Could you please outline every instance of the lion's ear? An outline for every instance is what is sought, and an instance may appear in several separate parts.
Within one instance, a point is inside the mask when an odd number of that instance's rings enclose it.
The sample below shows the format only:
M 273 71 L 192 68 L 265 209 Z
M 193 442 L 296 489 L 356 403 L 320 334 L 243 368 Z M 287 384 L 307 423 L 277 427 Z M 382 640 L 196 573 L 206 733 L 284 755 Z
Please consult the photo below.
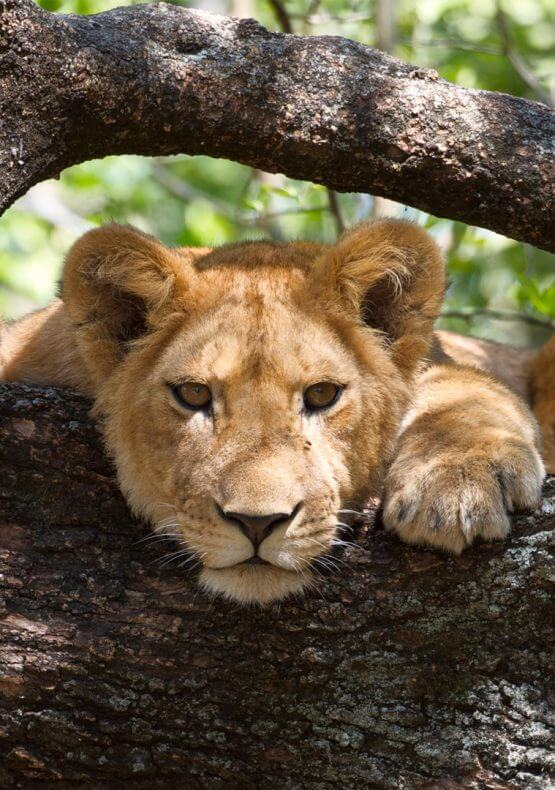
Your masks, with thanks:
M 381 220 L 370 224 L 359 226 L 347 232 L 326 254 L 321 262 L 319 275 L 328 291 L 338 296 L 343 308 L 355 313 L 364 324 L 382 333 L 397 364 L 410 373 L 417 363 L 428 351 L 432 336 L 433 325 L 441 306 L 445 290 L 445 268 L 439 248 L 427 232 L 414 224 L 398 220 Z
M 167 248 L 151 237 L 131 228 L 112 224 L 88 232 L 75 243 L 67 255 L 62 278 L 62 297 L 77 333 L 77 341 L 86 364 L 97 383 L 103 380 L 123 357 L 128 344 L 146 333 L 154 320 L 166 310 L 175 295 L 186 290 L 185 278 L 190 273 L 184 257 L 176 251 Z

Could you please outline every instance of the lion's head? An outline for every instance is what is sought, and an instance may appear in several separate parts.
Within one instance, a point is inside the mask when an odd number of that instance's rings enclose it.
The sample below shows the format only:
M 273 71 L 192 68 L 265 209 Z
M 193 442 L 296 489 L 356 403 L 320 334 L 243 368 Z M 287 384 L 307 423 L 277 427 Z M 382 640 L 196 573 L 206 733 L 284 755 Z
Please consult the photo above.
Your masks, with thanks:
M 251 242 L 211 250 L 173 250 L 132 229 L 113 225 L 89 232 L 70 251 L 63 275 L 63 298 L 76 329 L 78 344 L 94 383 L 97 411 L 103 418 L 108 448 L 116 462 L 120 484 L 133 510 L 151 521 L 157 529 L 172 531 L 201 564 L 201 585 L 241 602 L 265 603 L 303 589 L 312 582 L 315 559 L 327 554 L 337 540 L 342 508 L 350 509 L 379 493 L 384 468 L 390 458 L 415 371 L 427 351 L 444 288 L 443 264 L 435 244 L 425 232 L 405 222 L 382 221 L 350 231 L 334 246 L 290 243 Z

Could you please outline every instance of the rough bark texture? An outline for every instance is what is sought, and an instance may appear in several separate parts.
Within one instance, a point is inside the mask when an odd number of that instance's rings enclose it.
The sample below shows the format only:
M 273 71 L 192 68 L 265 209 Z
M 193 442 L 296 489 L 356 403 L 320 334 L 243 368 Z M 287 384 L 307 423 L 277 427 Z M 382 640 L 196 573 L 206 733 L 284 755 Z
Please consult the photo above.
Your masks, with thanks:
M 0 388 L 0 787 L 51 787 L 200 788 L 212 787 L 545 788 L 551 786 L 548 694 L 553 674 L 550 585 L 553 581 L 555 478 L 547 482 L 542 508 L 533 515 L 516 519 L 512 538 L 504 544 L 476 547 L 457 559 L 406 547 L 376 528 L 363 528 L 340 573 L 323 581 L 321 593 L 269 610 L 248 610 L 205 598 L 183 574 L 156 562 L 166 550 L 141 539 L 149 530 L 130 519 L 83 398 L 60 391 L 2 384 Z
M 438 77 L 435 72 L 406 64 L 380 52 L 339 37 L 302 37 L 269 32 L 252 20 L 237 20 L 166 5 L 142 5 L 88 17 L 48 14 L 28 0 L 0 0 L 0 209 L 6 208 L 32 185 L 79 161 L 116 153 L 161 154 L 185 153 L 227 157 L 253 166 L 324 184 L 338 191 L 361 191 L 392 198 L 440 215 L 489 228 L 547 249 L 555 249 L 553 194 L 554 115 L 546 106 L 506 95 L 460 88 Z

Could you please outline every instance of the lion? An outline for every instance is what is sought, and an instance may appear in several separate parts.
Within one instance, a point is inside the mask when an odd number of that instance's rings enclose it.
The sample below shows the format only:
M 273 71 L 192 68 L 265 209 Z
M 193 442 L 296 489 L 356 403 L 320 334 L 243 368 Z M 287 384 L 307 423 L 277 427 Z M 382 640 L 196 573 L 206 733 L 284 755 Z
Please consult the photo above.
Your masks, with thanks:
M 133 512 L 178 542 L 200 566 L 199 580 L 203 589 L 243 604 L 268 604 L 314 586 L 319 564 L 340 543 L 344 523 L 372 498 L 382 498 L 384 525 L 404 541 L 458 554 L 477 540 L 503 539 L 510 530 L 509 513 L 538 507 L 544 473 L 537 422 L 522 396 L 530 391 L 545 429 L 544 459 L 553 471 L 555 348 L 551 342 L 539 357 L 432 331 L 445 292 L 445 268 L 439 249 L 426 231 L 405 221 L 381 220 L 349 230 L 333 245 L 255 241 L 208 249 L 172 249 L 134 229 L 113 224 L 89 231 L 69 250 L 63 271 L 60 298 L 46 308 L 2 328 L 0 379 L 68 386 L 94 399 L 94 413 L 100 420 L 108 453 L 114 458 L 120 486 Z

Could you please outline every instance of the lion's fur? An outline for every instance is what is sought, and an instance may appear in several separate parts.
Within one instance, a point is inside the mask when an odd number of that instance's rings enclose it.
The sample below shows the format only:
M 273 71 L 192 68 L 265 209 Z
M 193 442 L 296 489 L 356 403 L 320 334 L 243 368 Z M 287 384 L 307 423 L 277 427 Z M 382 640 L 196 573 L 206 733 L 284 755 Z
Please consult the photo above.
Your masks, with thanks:
M 542 452 L 548 472 L 555 474 L 555 335 L 543 347 L 530 363 L 530 394 L 534 412 L 541 429 L 541 438 Z
M 201 584 L 242 602 L 269 602 L 313 583 L 313 560 L 335 545 L 343 506 L 350 510 L 385 490 L 385 523 L 407 540 L 459 551 L 477 536 L 500 537 L 509 529 L 505 509 L 535 504 L 543 472 L 537 451 L 537 430 L 525 403 L 488 375 L 470 367 L 426 364 L 436 354 L 445 364 L 449 335 L 439 336 L 432 349 L 432 327 L 444 297 L 444 268 L 438 249 L 426 232 L 406 222 L 383 221 L 349 231 L 334 247 L 302 243 L 247 242 L 214 250 L 170 250 L 152 238 L 116 224 L 89 232 L 74 245 L 65 262 L 61 301 L 2 330 L 0 376 L 5 379 L 69 385 L 95 398 L 95 412 L 102 417 L 108 450 L 116 460 L 120 484 L 133 510 L 182 542 L 202 564 Z M 299 515 L 264 539 L 259 554 L 273 566 L 240 564 L 252 555 L 252 544 L 238 528 L 221 519 L 216 508 L 241 513 L 289 513 L 302 501 Z M 187 412 L 175 403 L 168 385 L 186 380 L 209 383 L 214 395 L 214 413 Z M 326 413 L 308 416 L 303 412 L 302 393 L 309 384 L 328 379 L 346 386 L 339 403 Z M 553 390 L 538 376 L 535 400 L 545 405 Z M 498 492 L 499 474 L 503 479 L 504 501 Z M 464 467 L 477 470 L 465 478 Z

